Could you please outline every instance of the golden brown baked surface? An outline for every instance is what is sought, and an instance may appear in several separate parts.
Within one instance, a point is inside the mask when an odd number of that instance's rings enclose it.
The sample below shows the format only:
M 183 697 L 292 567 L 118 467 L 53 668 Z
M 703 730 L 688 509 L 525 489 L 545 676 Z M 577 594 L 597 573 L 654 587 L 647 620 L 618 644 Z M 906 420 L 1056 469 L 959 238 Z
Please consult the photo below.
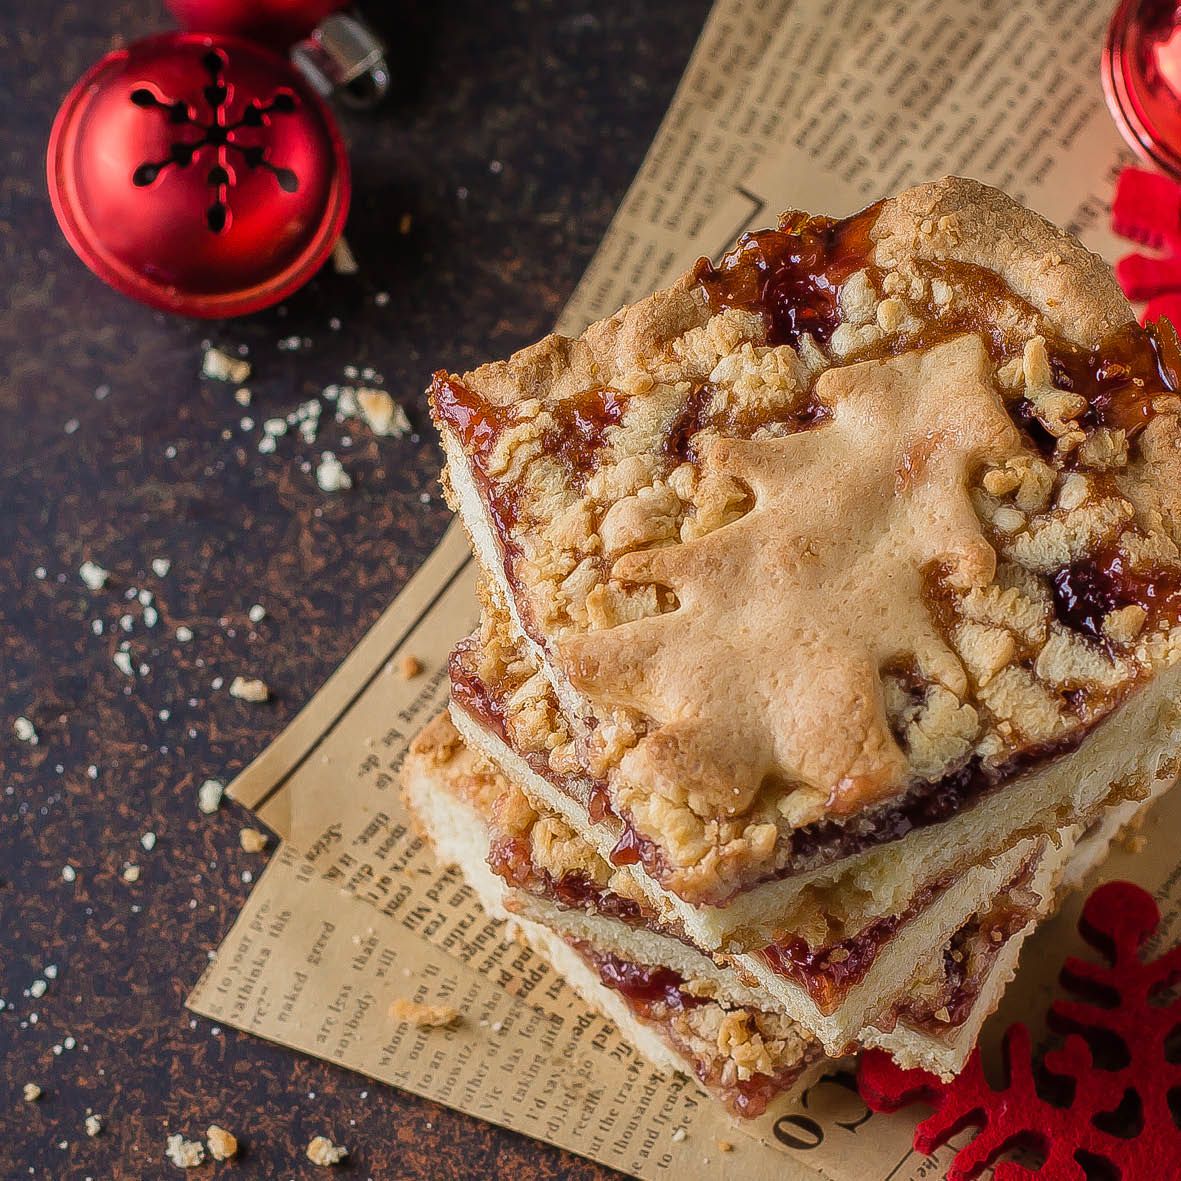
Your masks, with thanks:
M 1175 341 L 1139 328 L 1105 265 L 1044 220 L 978 183 L 952 178 L 914 188 L 841 223 L 786 214 L 779 229 L 745 237 L 717 269 L 703 263 L 672 286 L 569 339 L 552 336 L 502 362 L 434 381 L 431 402 L 449 454 L 448 483 L 475 537 L 474 503 L 496 543 L 490 574 L 586 723 L 578 733 L 550 739 L 553 750 L 576 739 L 581 767 L 605 784 L 611 805 L 682 896 L 713 896 L 782 870 L 791 833 L 811 825 L 872 825 L 883 808 L 917 800 L 952 813 L 982 790 L 1075 745 L 1135 687 L 1177 657 L 1181 472 Z

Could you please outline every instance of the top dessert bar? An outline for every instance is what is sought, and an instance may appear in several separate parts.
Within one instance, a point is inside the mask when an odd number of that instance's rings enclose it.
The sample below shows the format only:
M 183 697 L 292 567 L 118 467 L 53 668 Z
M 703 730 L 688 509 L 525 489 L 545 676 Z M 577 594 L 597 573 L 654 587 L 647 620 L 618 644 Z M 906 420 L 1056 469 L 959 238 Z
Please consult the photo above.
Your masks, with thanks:
M 637 860 L 656 881 L 689 902 L 721 905 L 754 885 L 793 877 L 954 818 L 1000 792 L 1023 805 L 1012 825 L 1045 831 L 1093 815 L 1098 805 L 1147 791 L 1176 734 L 1181 598 L 1181 349 L 1168 326 L 1141 329 L 1101 259 L 1003 194 L 968 180 L 949 178 L 909 190 L 842 221 L 789 212 L 776 229 L 744 235 L 716 267 L 704 260 L 672 286 L 567 339 L 554 334 L 508 359 L 459 376 L 437 373 L 429 396 L 447 453 L 449 490 L 496 591 L 578 725 L 571 751 L 554 750 L 598 785 L 597 807 L 623 827 L 615 858 Z M 1068 759 L 1072 787 L 1046 769 Z

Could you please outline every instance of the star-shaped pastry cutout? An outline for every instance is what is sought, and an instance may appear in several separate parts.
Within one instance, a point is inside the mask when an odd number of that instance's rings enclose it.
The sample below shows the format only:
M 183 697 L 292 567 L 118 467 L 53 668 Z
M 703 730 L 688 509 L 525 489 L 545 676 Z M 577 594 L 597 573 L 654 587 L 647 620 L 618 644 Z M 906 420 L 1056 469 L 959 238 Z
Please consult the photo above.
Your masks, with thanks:
M 847 815 L 906 788 L 908 763 L 890 728 L 884 703 L 882 668 L 898 661 L 912 662 L 924 679 L 965 694 L 965 671 L 936 626 L 924 587 L 933 571 L 960 589 L 993 581 L 996 557 L 969 499 L 968 482 L 984 464 L 1003 461 L 1023 447 L 992 380 L 994 368 L 979 336 L 965 334 L 928 349 L 826 371 L 815 391 L 832 416 L 821 426 L 786 437 L 751 440 L 716 438 L 703 460 L 706 469 L 730 476 L 750 488 L 754 506 L 741 518 L 695 541 L 620 556 L 610 573 L 623 584 L 659 584 L 676 594 L 673 611 L 562 641 L 559 654 L 575 686 L 599 705 L 633 708 L 652 722 L 646 735 L 622 760 L 614 787 L 637 826 L 667 846 L 670 833 L 650 829 L 684 807 L 702 821 L 742 815 L 767 783 L 780 794 L 802 787 L 819 796 L 828 815 Z M 641 809 L 636 801 L 661 797 L 674 808 Z

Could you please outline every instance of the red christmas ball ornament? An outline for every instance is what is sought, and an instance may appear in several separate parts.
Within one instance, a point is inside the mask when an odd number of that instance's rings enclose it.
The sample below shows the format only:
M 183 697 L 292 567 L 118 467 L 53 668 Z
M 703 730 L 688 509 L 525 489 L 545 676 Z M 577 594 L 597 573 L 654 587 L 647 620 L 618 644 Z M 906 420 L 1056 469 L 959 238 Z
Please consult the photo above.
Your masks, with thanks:
M 222 34 L 168 33 L 140 40 L 103 58 L 74 87 L 59 112 L 51 134 L 47 160 L 50 195 L 60 225 L 75 251 L 95 274 L 123 293 L 164 310 L 200 317 L 238 316 L 276 303 L 304 284 L 326 259 L 345 224 L 350 192 L 348 160 L 330 111 L 287 60 L 257 44 Z
M 188 30 L 236 35 L 259 41 L 279 49 L 286 49 L 309 34 L 329 16 L 345 7 L 348 0 L 168 0 L 168 7 L 180 25 Z

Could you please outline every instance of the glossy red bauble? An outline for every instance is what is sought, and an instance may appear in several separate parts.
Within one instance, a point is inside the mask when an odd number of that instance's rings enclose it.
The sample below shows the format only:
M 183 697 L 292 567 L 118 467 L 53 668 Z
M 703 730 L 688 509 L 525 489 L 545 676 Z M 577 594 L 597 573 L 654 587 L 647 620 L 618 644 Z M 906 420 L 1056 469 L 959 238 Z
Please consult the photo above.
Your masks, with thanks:
M 328 256 L 344 225 L 350 192 L 347 156 L 329 110 L 285 59 L 253 43 L 221 34 L 171 33 L 143 39 L 102 59 L 74 87 L 57 115 L 48 147 L 48 180 L 55 213 L 71 245 L 90 269 L 117 289 L 155 307 L 192 316 L 217 317 L 243 314 L 277 302 L 305 283 Z

